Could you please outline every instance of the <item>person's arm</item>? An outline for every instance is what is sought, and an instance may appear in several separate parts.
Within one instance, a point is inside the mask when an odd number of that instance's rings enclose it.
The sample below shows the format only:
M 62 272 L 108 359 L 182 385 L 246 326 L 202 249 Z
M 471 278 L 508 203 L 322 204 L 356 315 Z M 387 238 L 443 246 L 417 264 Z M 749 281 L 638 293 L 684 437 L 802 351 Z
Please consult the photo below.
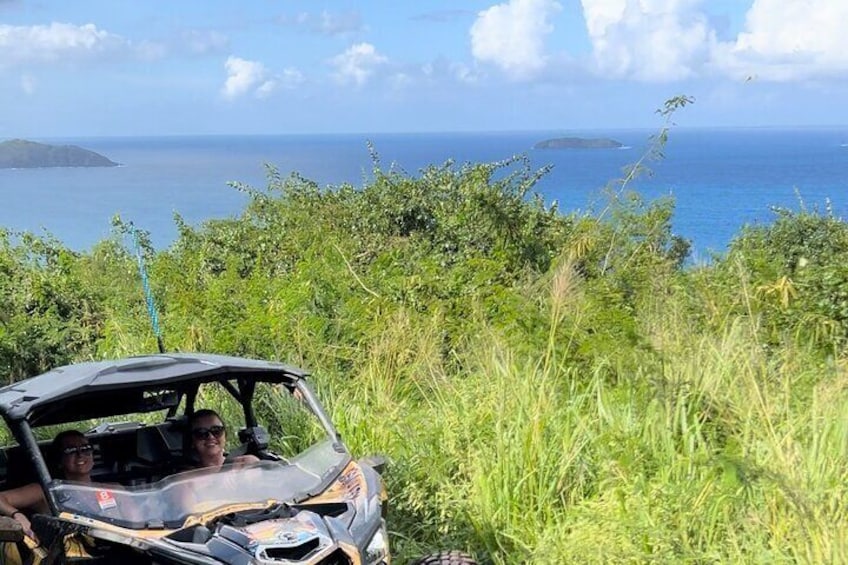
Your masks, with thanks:
M 32 508 L 40 511 L 46 504 L 41 486 L 36 483 L 31 483 L 20 487 L 0 492 L 0 514 L 11 517 L 19 523 L 27 534 L 32 535 L 31 526 L 30 522 L 26 515 L 20 510 L 23 508 Z
M 258 457 L 252 454 L 242 454 L 244 455 L 239 455 L 232 458 L 232 463 L 237 465 L 242 466 L 247 464 L 256 463 L 260 461 Z

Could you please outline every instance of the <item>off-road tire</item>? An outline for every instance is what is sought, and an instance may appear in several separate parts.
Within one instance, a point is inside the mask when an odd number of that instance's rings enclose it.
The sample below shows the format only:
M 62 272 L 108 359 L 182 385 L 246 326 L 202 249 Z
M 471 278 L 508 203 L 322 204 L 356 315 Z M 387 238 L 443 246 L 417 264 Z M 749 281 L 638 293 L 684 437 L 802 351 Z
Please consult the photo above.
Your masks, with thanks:
M 413 562 L 412 565 L 477 565 L 477 561 L 468 554 L 458 551 L 443 551 L 424 556 Z

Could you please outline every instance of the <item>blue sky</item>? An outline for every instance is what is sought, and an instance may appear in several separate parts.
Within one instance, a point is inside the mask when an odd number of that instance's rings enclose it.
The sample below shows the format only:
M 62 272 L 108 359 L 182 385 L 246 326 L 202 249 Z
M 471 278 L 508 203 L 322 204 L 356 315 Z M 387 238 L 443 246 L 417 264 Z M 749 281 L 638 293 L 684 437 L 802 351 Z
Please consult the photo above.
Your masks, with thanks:
M 697 101 L 675 118 L 680 126 L 749 126 L 848 125 L 848 0 L 645 0 L 373 1 L 65 0 L 0 0 L 0 138 L 122 135 L 554 130 L 653 127 L 659 123 L 654 111 L 669 97 L 685 93 Z

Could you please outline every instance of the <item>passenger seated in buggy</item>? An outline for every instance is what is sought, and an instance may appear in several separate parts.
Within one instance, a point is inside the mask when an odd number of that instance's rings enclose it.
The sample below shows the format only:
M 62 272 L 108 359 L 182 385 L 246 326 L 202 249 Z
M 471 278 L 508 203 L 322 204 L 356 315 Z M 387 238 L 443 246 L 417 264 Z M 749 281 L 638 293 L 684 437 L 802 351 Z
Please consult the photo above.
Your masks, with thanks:
M 87 483 L 91 482 L 91 473 L 93 466 L 93 448 L 84 434 L 76 430 L 66 430 L 57 434 L 50 446 L 49 453 L 53 471 L 57 474 L 57 478 L 72 481 Z M 0 492 L 0 514 L 11 517 L 21 525 L 25 532 L 32 535 L 30 520 L 24 513 L 22 509 L 35 513 L 46 513 L 48 510 L 44 492 L 40 484 L 33 482 L 23 486 Z

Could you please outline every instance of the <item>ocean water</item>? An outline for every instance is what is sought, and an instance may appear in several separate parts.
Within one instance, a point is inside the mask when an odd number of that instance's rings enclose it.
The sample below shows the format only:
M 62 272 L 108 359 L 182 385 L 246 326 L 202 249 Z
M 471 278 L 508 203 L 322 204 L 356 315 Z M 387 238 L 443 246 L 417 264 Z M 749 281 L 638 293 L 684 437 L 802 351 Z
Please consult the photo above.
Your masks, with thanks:
M 265 163 L 276 166 L 283 175 L 294 171 L 325 186 L 349 183 L 360 187 L 371 178 L 372 163 L 367 143 L 373 143 L 383 169 L 394 167 L 413 175 L 429 164 L 500 161 L 515 155 L 526 155 L 534 168 L 553 167 L 536 187 L 548 202 L 556 201 L 563 211 L 589 211 L 603 208 L 602 188 L 645 153 L 654 130 L 613 131 L 391 134 L 78 138 L 36 140 L 51 143 L 71 143 L 102 153 L 123 166 L 111 168 L 71 168 L 0 170 L 0 225 L 15 231 L 50 233 L 74 249 L 85 250 L 110 234 L 111 218 L 116 214 L 150 232 L 154 245 L 164 249 L 177 237 L 173 215 L 178 212 L 191 224 L 239 214 L 246 197 L 227 185 L 233 180 L 259 188 L 265 185 Z M 693 241 L 695 261 L 723 251 L 744 224 L 765 224 L 776 218 L 771 207 L 831 209 L 842 218 L 848 213 L 848 127 L 805 129 L 672 129 L 661 160 L 646 162 L 653 175 L 640 177 L 631 186 L 649 199 L 672 194 L 676 202 L 673 231 Z M 612 150 L 534 150 L 533 145 L 539 140 L 566 135 L 615 138 L 626 147 Z

